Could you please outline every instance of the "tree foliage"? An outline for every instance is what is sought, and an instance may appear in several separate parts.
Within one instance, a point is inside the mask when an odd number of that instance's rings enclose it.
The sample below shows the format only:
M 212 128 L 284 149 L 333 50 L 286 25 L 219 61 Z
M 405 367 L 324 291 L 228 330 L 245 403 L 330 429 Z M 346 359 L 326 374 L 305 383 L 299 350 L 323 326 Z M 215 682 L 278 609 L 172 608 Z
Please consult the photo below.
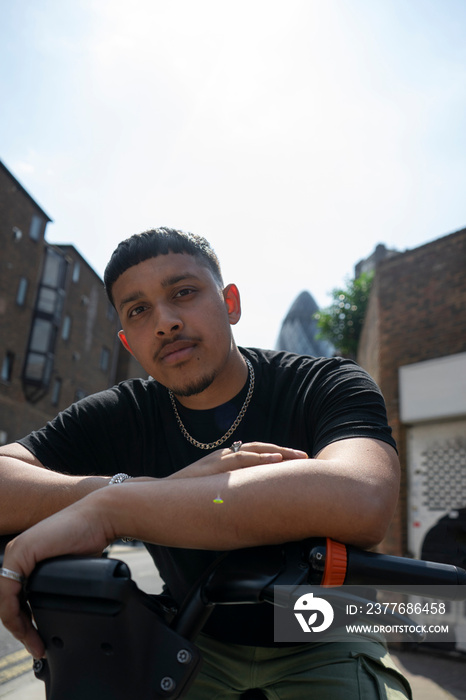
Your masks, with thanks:
M 341 354 L 352 358 L 356 358 L 359 340 L 363 325 L 371 288 L 374 277 L 374 272 L 362 273 L 358 278 L 348 281 L 345 289 L 334 289 L 331 293 L 333 301 L 327 309 L 322 310 L 315 315 L 319 333 L 318 337 L 322 338 L 331 342 Z

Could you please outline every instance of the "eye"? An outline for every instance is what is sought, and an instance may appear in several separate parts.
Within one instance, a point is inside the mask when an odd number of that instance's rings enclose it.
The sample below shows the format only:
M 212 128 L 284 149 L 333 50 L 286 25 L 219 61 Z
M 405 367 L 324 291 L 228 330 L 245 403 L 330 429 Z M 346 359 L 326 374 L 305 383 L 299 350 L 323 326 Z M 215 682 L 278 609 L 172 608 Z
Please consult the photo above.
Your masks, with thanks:
M 179 298 L 188 296 L 194 293 L 195 290 L 194 290 L 190 288 L 184 288 L 180 290 L 175 294 L 175 298 Z
M 129 314 L 128 312 L 128 317 L 134 317 L 139 315 L 144 311 L 145 311 L 147 307 L 141 304 L 137 306 L 130 310 Z

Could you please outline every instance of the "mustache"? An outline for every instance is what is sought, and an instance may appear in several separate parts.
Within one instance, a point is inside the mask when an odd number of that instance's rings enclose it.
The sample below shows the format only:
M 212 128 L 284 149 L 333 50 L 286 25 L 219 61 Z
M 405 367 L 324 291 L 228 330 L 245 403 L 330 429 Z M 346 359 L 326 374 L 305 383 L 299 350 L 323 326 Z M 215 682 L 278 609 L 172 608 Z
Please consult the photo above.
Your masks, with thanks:
M 167 339 L 162 341 L 159 348 L 156 351 L 153 356 L 153 359 L 156 360 L 162 357 L 162 358 L 168 354 L 184 347 L 188 347 L 192 345 L 197 344 L 201 339 L 195 336 L 191 336 L 189 337 L 180 335 L 173 338 Z

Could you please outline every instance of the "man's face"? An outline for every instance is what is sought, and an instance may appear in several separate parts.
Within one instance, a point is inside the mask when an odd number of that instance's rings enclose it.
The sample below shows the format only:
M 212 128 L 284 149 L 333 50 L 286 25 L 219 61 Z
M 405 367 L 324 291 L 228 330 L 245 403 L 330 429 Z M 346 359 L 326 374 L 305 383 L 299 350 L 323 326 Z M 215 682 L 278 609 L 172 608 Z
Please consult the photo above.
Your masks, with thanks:
M 133 354 L 148 374 L 179 396 L 189 396 L 197 394 L 206 389 L 218 375 L 226 372 L 232 348 L 232 338 L 230 325 L 239 319 L 239 313 L 231 313 L 231 304 L 228 296 L 230 287 L 222 291 L 209 268 L 202 264 L 196 257 L 186 254 L 171 253 L 151 258 L 128 269 L 114 283 L 112 291 L 115 304 L 127 342 Z

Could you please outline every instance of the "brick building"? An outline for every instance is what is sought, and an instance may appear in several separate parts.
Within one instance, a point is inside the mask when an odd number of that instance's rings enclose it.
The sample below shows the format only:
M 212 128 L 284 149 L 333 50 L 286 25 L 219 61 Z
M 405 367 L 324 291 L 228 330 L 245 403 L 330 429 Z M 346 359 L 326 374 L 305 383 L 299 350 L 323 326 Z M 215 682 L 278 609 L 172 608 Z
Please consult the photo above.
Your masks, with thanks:
M 359 348 L 358 361 L 376 380 L 385 396 L 389 417 L 399 449 L 402 471 L 402 485 L 399 506 L 383 548 L 388 552 L 444 561 L 466 566 L 466 376 L 466 228 L 415 249 L 394 256 L 378 263 Z M 444 534 L 432 545 L 433 532 Z
M 41 426 L 58 412 L 83 396 L 104 389 L 129 376 L 144 376 L 143 368 L 125 351 L 121 350 L 117 339 L 118 321 L 115 311 L 106 300 L 102 280 L 72 245 L 52 245 L 45 241 L 46 226 L 51 220 L 48 216 L 0 161 L 0 372 L 0 445 L 10 442 Z

